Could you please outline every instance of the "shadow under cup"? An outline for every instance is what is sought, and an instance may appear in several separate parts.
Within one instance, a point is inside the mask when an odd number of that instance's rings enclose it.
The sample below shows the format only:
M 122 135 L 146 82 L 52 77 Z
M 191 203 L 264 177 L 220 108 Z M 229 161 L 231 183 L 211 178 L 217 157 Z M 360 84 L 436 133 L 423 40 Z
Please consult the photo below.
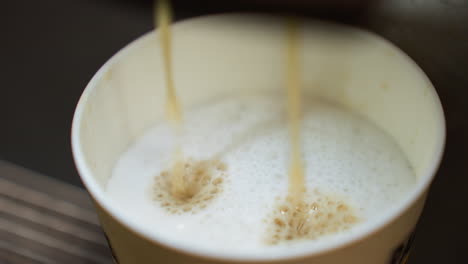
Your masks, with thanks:
M 178 241 L 173 238 L 150 232 L 129 217 L 106 196 L 105 187 L 117 158 L 146 130 L 164 118 L 165 86 L 158 35 L 151 32 L 131 43 L 108 61 L 91 80 L 81 98 L 76 110 L 72 130 L 72 143 L 75 162 L 84 183 L 94 200 L 103 228 L 108 236 L 118 262 L 122 264 L 157 263 L 217 263 L 228 262 L 257 263 L 261 261 L 269 263 L 304 263 L 327 264 L 345 263 L 374 264 L 400 263 L 405 257 L 400 246 L 413 230 L 421 212 L 427 191 L 439 164 L 443 150 L 445 138 L 444 116 L 439 99 L 430 81 L 412 60 L 389 42 L 371 33 L 345 26 L 316 21 L 303 21 L 302 26 L 302 81 L 303 93 L 337 103 L 366 117 L 393 137 L 411 163 L 418 180 L 413 190 L 394 208 L 382 212 L 381 216 L 358 227 L 358 231 L 332 243 L 324 243 L 315 248 L 285 251 L 274 256 L 250 255 L 238 255 L 201 248 L 191 241 Z M 173 65 L 176 89 L 184 109 L 231 95 L 255 93 L 274 93 L 285 94 L 285 62 L 286 24 L 283 18 L 267 16 L 234 14 L 202 17 L 177 23 L 173 29 Z

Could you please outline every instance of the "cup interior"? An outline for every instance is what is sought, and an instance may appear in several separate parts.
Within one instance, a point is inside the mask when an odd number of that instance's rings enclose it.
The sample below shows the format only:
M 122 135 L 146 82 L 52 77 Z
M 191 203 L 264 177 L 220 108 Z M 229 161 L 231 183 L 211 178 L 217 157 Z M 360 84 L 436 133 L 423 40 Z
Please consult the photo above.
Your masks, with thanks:
M 430 81 L 416 64 L 400 50 L 387 41 L 371 33 L 356 28 L 317 21 L 305 21 L 301 24 L 302 40 L 301 54 L 302 66 L 302 87 L 303 93 L 339 104 L 367 118 L 392 136 L 407 157 L 418 179 L 417 186 L 394 212 L 388 214 L 386 219 L 375 225 L 374 229 L 382 225 L 407 207 L 428 187 L 440 160 L 445 138 L 445 130 L 443 113 L 439 99 Z M 117 159 L 144 131 L 164 119 L 165 85 L 158 36 L 157 32 L 150 32 L 130 44 L 109 60 L 92 79 L 83 94 L 77 107 L 73 124 L 72 141 L 75 160 L 82 179 L 94 199 L 118 219 L 145 236 L 144 229 L 137 228 L 124 217 L 105 195 L 105 187 Z M 176 24 L 173 28 L 173 67 L 176 88 L 184 111 L 189 111 L 190 107 L 235 94 L 260 93 L 264 92 L 285 93 L 285 20 L 277 17 L 238 14 L 211 16 L 188 20 Z M 155 241 L 163 238 L 148 237 Z

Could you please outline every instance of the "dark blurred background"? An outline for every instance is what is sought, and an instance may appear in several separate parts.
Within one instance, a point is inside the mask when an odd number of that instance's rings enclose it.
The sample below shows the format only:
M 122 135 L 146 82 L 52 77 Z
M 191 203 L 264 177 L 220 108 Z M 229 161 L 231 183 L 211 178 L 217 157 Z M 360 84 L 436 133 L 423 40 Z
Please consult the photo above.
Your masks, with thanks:
M 73 164 L 70 145 L 70 129 L 74 108 L 86 84 L 102 64 L 127 43 L 153 28 L 152 21 L 152 1 L 98 0 L 18 0 L 2 2 L 0 21 L 1 82 L 0 105 L 0 158 L 79 186 L 81 183 Z M 439 93 L 446 113 L 448 138 L 445 156 L 438 175 L 434 183 L 422 218 L 418 226 L 416 240 L 409 264 L 443 263 L 468 263 L 468 205 L 468 168 L 466 164 L 468 145 L 467 99 L 468 91 L 468 0 L 327 0 L 253 0 L 221 1 L 199 0 L 195 1 L 174 1 L 175 15 L 177 20 L 213 13 L 246 11 L 283 13 L 290 12 L 316 18 L 327 19 L 355 25 L 378 33 L 394 43 L 410 55 L 428 75 Z

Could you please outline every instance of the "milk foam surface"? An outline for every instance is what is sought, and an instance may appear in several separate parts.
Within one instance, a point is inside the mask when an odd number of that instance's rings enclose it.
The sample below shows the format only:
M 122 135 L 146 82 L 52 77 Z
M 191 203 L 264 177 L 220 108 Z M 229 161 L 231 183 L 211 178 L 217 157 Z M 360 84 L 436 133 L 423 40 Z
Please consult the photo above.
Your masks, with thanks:
M 231 253 L 259 252 L 270 251 L 286 244 L 272 246 L 264 243 L 266 230 L 265 218 L 273 209 L 278 198 L 287 196 L 289 154 L 287 125 L 283 96 L 262 95 L 255 96 L 234 96 L 193 107 L 186 111 L 182 138 L 175 138 L 169 122 L 162 121 L 151 129 L 123 154 L 117 162 L 107 186 L 107 194 L 127 215 L 156 234 L 169 237 L 173 240 L 193 241 L 199 246 Z M 318 190 L 322 193 L 338 196 L 354 208 L 361 225 L 393 206 L 410 190 L 416 179 L 408 161 L 391 137 L 370 122 L 342 108 L 324 102 L 305 100 L 302 128 L 303 153 L 308 191 Z M 177 140 L 181 140 L 184 156 L 200 160 L 216 158 L 225 163 L 227 167 L 223 190 L 206 208 L 196 213 L 172 214 L 162 208 L 153 200 L 151 192 L 155 176 L 169 168 L 173 151 Z M 317 240 L 292 242 L 286 246 L 312 246 L 326 239 L 332 239 L 334 234 Z

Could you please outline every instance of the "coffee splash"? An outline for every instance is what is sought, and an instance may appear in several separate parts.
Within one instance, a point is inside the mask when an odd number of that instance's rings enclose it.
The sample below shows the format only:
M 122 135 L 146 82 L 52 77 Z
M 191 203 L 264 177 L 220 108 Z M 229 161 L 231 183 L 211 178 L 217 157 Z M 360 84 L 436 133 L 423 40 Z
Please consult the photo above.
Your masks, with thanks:
M 353 209 L 345 200 L 329 195 L 323 194 L 315 190 L 312 196 L 306 196 L 301 200 L 297 200 L 295 197 L 289 196 L 284 200 L 278 201 L 273 212 L 264 220 L 268 225 L 266 243 L 273 245 L 298 240 L 314 240 L 323 236 L 344 231 L 349 229 L 359 221 Z
M 161 172 L 155 179 L 153 187 L 153 199 L 159 203 L 161 207 L 174 214 L 178 214 L 188 212 L 195 213 L 204 208 L 223 191 L 223 184 L 226 180 L 226 176 L 227 166 L 223 163 L 217 160 L 209 160 L 197 161 L 189 157 L 183 162 L 176 164 L 177 172 L 174 172 L 174 169 Z M 183 176 L 179 180 L 173 180 L 175 173 L 178 177 Z

